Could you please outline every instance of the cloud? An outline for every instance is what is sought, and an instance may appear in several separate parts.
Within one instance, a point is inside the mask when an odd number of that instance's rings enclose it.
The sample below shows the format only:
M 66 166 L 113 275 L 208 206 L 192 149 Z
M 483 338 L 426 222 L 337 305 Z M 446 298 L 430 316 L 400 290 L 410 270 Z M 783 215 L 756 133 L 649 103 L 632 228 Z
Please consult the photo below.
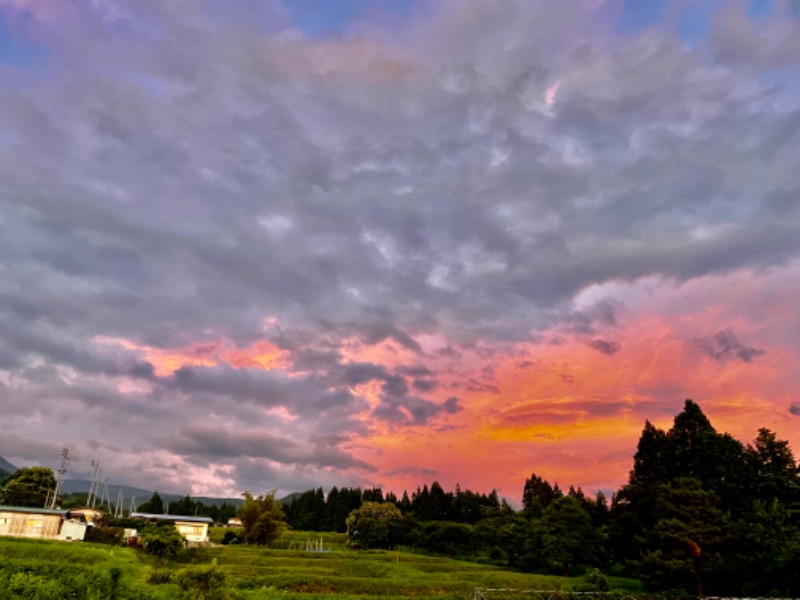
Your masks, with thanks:
M 746 363 L 750 363 L 756 358 L 766 353 L 766 351 L 752 346 L 746 346 L 739 341 L 732 329 L 727 328 L 705 338 L 699 338 L 694 341 L 700 349 L 713 359 L 720 362 L 731 360 L 739 360 Z
M 609 340 L 598 338 L 586 342 L 587 345 L 605 355 L 611 356 L 617 353 L 620 349 L 620 344 L 613 340 Z
M 791 404 L 788 409 L 789 413 L 795 416 L 800 416 L 800 404 Z
M 647 363 L 638 379 L 625 371 L 631 349 L 682 357 L 672 344 L 711 331 L 695 343 L 722 368 L 742 360 L 753 373 L 770 359 L 793 365 L 782 325 L 760 333 L 750 325 L 782 300 L 758 284 L 767 280 L 784 290 L 800 255 L 798 187 L 797 21 L 776 16 L 759 23 L 728 7 L 712 14 L 711 35 L 690 48 L 665 26 L 618 38 L 609 3 L 490 2 L 442 3 L 398 29 L 367 22 L 336 38 L 306 37 L 276 3 L 206 6 L 190 13 L 164 3 L 69 3 L 5 0 L 3 9 L 26 17 L 29 37 L 47 52 L 35 66 L 0 68 L 0 226 L 0 398 L 9 429 L 80 444 L 87 426 L 114 473 L 166 483 L 180 465 L 191 465 L 180 485 L 235 491 L 322 481 L 363 481 L 364 464 L 392 472 L 372 458 L 408 436 L 436 432 L 472 435 L 491 407 L 511 415 L 535 393 L 556 403 L 567 388 L 589 393 L 608 372 L 631 382 L 619 395 L 645 393 L 667 415 L 670 395 L 684 392 L 684 383 L 665 380 Z M 723 286 L 742 278 L 763 297 L 734 301 Z M 775 384 L 764 383 L 753 405 L 788 405 Z M 187 424 L 187 414 L 216 419 L 219 435 Z M 727 320 L 697 317 L 703 309 L 741 308 Z M 564 420 L 606 414 L 587 403 Z M 352 442 L 316 446 L 327 435 L 344 435 Z M 696 290 L 688 308 L 676 289 Z M 539 386 L 553 376 L 561 396 Z M 138 447 L 145 430 L 158 447 Z M 633 319 L 652 304 L 651 321 Z M 600 354 L 619 356 L 613 371 Z M 641 342 L 632 322 L 652 337 Z
M 261 429 L 244 429 L 228 430 L 197 423 L 192 423 L 183 428 L 174 435 L 158 441 L 160 446 L 190 460 L 221 460 L 244 457 L 269 460 L 277 463 L 322 468 L 329 467 L 341 470 L 353 468 L 375 470 L 372 466 L 353 457 L 338 446 L 347 439 L 331 437 L 315 437 L 312 441 L 294 439 L 275 435 Z

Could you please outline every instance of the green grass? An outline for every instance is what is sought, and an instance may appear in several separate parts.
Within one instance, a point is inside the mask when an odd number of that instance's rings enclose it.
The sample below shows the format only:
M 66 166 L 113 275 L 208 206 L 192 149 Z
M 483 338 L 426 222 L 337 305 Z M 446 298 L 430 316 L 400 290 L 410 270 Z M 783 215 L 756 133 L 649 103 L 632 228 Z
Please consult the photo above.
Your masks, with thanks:
M 215 561 L 226 576 L 226 588 L 233 598 L 298 600 L 333 596 L 339 600 L 385 600 L 414 598 L 467 599 L 474 588 L 560 589 L 566 592 L 581 581 L 577 579 L 520 573 L 496 567 L 404 552 L 377 551 L 359 552 L 346 549 L 344 534 L 288 532 L 271 549 L 235 545 L 193 549 L 174 559 L 160 561 L 133 549 L 92 544 L 0 538 L 0 598 L 59 598 L 64 597 L 107 598 L 111 569 L 117 569 L 121 576 L 120 598 L 174 598 L 179 593 L 173 575 Z M 326 552 L 305 552 L 306 540 L 318 540 L 321 535 Z M 637 581 L 611 579 L 614 586 L 635 589 Z M 82 585 L 86 588 L 75 597 L 64 592 L 78 589 Z
M 551 576 L 520 573 L 501 568 L 403 552 L 378 551 L 362 552 L 343 550 L 319 553 L 280 549 L 264 549 L 242 546 L 232 546 L 227 548 L 211 548 L 207 550 L 207 558 L 216 560 L 231 576 L 231 583 L 247 598 L 295 597 L 300 598 L 315 594 L 334 595 L 351 598 L 399 598 L 422 597 L 467 598 L 475 587 L 494 588 L 555 589 L 568 590 L 580 580 Z M 616 586 L 632 587 L 625 580 L 614 580 Z M 308 535 L 293 533 L 295 540 L 305 540 Z M 330 540 L 331 547 L 335 545 L 335 539 Z
M 85 543 L 22 539 L 5 537 L 0 539 L 0 599 L 13 598 L 28 598 L 45 600 L 67 598 L 106 599 L 116 593 L 118 598 L 166 598 L 161 589 L 151 589 L 152 594 L 141 596 L 138 591 L 148 587 L 145 580 L 149 567 L 141 562 L 139 554 L 133 549 Z M 119 576 L 118 584 L 112 581 Z

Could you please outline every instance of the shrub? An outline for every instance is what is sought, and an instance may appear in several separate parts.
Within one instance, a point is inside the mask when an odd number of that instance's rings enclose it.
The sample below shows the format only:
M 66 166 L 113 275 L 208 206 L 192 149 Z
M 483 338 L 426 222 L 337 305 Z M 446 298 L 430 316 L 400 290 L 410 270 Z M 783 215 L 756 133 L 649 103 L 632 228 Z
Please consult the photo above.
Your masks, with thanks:
M 224 534 L 221 541 L 223 545 L 235 544 L 239 544 L 244 543 L 239 533 L 235 530 L 231 529 L 227 529 Z
M 593 568 L 588 570 L 581 578 L 582 583 L 578 585 L 579 591 L 600 591 L 602 592 L 609 591 L 611 587 L 609 578 L 598 569 Z
M 160 558 L 176 555 L 182 551 L 185 545 L 184 539 L 178 532 L 174 525 L 168 523 L 164 524 L 152 524 L 145 526 L 142 534 L 142 538 L 146 552 L 154 555 Z
M 85 541 L 103 544 L 114 545 L 120 545 L 122 542 L 124 530 L 116 527 L 104 527 L 94 526 L 87 529 Z
M 172 583 L 173 572 L 169 569 L 154 569 L 148 576 L 147 583 L 155 585 L 159 585 Z
M 176 579 L 183 598 L 206 598 L 216 600 L 223 600 L 231 597 L 226 588 L 226 574 L 217 564 L 215 559 L 210 565 L 194 566 L 183 569 L 177 573 Z

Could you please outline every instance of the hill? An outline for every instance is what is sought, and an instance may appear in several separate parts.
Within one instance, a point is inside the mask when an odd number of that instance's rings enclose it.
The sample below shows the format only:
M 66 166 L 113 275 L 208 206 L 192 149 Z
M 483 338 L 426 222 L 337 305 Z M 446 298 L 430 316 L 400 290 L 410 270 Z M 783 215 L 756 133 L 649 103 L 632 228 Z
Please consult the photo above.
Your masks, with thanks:
M 108 496 L 112 503 L 116 503 L 118 497 L 121 491 L 124 506 L 130 506 L 131 498 L 135 496 L 135 504 L 142 504 L 151 498 L 155 491 L 136 487 L 124 485 L 108 484 Z M 80 479 L 64 479 L 62 489 L 64 494 L 75 494 L 88 493 L 91 485 L 91 481 Z M 193 500 L 198 501 L 209 506 L 227 503 L 236 506 L 242 503 L 242 498 L 226 498 L 195 496 L 191 496 Z M 166 493 L 159 491 L 161 498 L 166 502 L 173 502 L 184 498 L 187 494 Z M 101 486 L 100 495 L 105 499 L 105 488 Z
M 0 470 L 10 474 L 18 470 L 17 467 L 12 464 L 4 458 L 0 456 Z

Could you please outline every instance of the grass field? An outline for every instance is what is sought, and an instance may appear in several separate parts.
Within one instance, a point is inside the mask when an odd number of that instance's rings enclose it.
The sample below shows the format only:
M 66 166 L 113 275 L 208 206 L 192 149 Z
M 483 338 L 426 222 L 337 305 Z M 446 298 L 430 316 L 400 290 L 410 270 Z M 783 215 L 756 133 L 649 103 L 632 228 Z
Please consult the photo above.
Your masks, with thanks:
M 333 596 L 342 600 L 429 598 L 467 599 L 474 588 L 570 589 L 582 580 L 518 573 L 501 568 L 401 552 L 380 551 L 358 552 L 345 549 L 343 535 L 289 532 L 271 549 L 235 545 L 192 549 L 174 559 L 160 561 L 133 549 L 82 543 L 71 543 L 0 538 L 0 598 L 60 599 L 65 598 L 152 598 L 207 597 L 182 591 L 178 583 L 188 574 L 205 578 L 211 572 L 224 574 L 224 591 L 217 598 L 264 599 L 282 598 L 298 600 Z M 308 552 L 292 548 L 304 547 L 308 540 L 317 540 L 322 536 L 324 552 Z M 636 589 L 637 582 L 612 579 L 614 587 Z

